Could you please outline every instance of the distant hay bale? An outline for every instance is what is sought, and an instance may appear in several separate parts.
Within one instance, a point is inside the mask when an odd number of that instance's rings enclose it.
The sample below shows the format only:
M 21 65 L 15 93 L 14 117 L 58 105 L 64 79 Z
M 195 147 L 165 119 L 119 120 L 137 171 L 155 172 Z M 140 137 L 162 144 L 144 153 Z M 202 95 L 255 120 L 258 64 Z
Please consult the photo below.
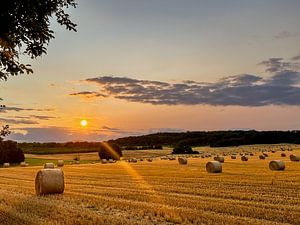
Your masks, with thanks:
M 285 153 L 281 153 L 281 157 L 286 157 L 286 154 Z
M 254 156 L 254 153 L 250 153 L 250 156 Z
M 52 163 L 45 163 L 44 166 L 45 169 L 53 169 L 54 168 L 54 164 Z
M 10 167 L 10 163 L 4 163 L 3 166 L 3 168 L 7 168 Z
M 107 162 L 107 160 L 105 159 L 101 159 L 101 163 L 104 164 L 108 163 Z
M 171 160 L 176 160 L 176 158 L 171 156 L 167 158 L 169 159 L 167 160 L 173 161 Z
M 75 161 L 75 164 L 80 164 L 80 161 L 76 160 L 78 161 Z
M 35 179 L 35 187 L 36 193 L 37 195 L 54 194 L 60 194 L 64 192 L 64 175 L 62 170 L 60 169 L 43 169 L 39 171 L 38 172 Z
M 152 158 L 148 158 L 146 159 L 148 162 L 152 162 L 154 160 Z
M 179 164 L 184 165 L 188 163 L 186 162 L 188 162 L 186 158 L 182 157 L 179 157 L 178 160 Z
M 266 157 L 270 156 L 266 153 L 264 152 L 263 152 L 262 154 Z
M 246 156 L 242 156 L 241 159 L 243 161 L 248 161 L 248 157 Z
M 293 154 L 291 155 L 290 156 L 290 160 L 295 162 L 296 161 L 300 161 L 300 157 Z
M 260 155 L 259 158 L 259 159 L 263 159 L 263 161 L 266 157 L 264 155 Z
M 209 161 L 211 162 L 207 162 L 206 167 L 206 171 L 209 173 L 221 173 L 222 171 L 222 164 L 218 161 Z
M 224 163 L 225 159 L 223 158 L 225 157 L 217 156 L 213 158 L 215 159 L 213 160 L 220 162 L 220 163 Z
M 274 150 L 270 151 L 273 153 L 276 153 L 276 151 Z
M 28 164 L 25 162 L 21 162 L 20 165 L 22 167 L 26 167 Z
M 63 167 L 64 165 L 64 161 L 62 160 L 58 160 L 57 163 L 58 168 L 59 167 Z
M 108 162 L 111 163 L 115 163 L 116 161 L 117 160 L 109 159 Z
M 139 161 L 135 158 L 131 158 L 133 159 L 129 159 L 128 162 L 133 163 L 137 163 Z
M 231 159 L 236 159 L 236 155 L 231 155 Z
M 269 165 L 270 170 L 284 170 L 285 168 L 285 163 L 283 161 L 279 160 L 274 160 L 270 162 Z

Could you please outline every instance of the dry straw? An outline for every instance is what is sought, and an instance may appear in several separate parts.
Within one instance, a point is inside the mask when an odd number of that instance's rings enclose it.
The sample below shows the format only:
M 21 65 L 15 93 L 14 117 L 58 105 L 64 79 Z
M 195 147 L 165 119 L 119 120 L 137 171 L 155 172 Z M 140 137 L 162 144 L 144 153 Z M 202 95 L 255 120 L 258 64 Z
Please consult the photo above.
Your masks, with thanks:
M 35 187 L 36 193 L 37 195 L 54 194 L 60 194 L 64 192 L 64 174 L 62 170 L 60 169 L 43 169 L 39 171 L 38 170 L 35 181 Z
M 222 171 L 222 164 L 218 161 L 209 161 L 211 162 L 207 162 L 206 167 L 206 171 L 209 173 L 221 173 Z
M 272 170 L 284 170 L 285 168 L 285 163 L 283 161 L 279 160 L 274 160 L 269 163 L 269 168 Z
M 53 169 L 54 168 L 54 164 L 52 163 L 45 163 L 44 166 L 45 169 Z
M 186 164 L 188 163 L 186 162 L 188 162 L 186 158 L 182 157 L 179 157 L 178 160 L 179 164 L 183 165 Z
M 62 160 L 58 160 L 57 163 L 58 168 L 59 167 L 63 167 L 64 165 L 64 161 Z

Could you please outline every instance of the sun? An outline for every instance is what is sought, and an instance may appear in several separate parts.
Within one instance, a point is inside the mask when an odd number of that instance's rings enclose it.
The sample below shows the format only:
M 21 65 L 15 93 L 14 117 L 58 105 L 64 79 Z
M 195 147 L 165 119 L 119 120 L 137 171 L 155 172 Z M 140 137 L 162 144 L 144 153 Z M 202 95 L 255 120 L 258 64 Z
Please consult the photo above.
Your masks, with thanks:
M 88 123 L 87 120 L 83 119 L 85 120 L 82 120 L 81 119 L 80 124 L 82 127 L 86 127 Z

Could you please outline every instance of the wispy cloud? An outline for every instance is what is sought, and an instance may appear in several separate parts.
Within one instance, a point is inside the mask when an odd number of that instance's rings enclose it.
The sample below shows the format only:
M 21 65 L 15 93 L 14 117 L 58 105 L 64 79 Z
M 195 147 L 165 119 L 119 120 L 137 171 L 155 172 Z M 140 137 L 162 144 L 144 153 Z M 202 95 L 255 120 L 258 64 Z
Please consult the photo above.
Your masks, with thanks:
M 79 92 L 68 94 L 71 96 L 79 96 L 85 98 L 91 98 L 102 97 L 106 97 L 108 96 L 94 91 L 81 91 L 83 92 Z
M 11 124 L 26 124 L 24 125 L 28 124 L 26 125 L 31 124 L 40 124 L 37 121 L 28 119 L 12 119 L 4 118 L 0 118 L 0 122 L 2 123 Z
M 300 37 L 300 33 L 295 32 L 283 31 L 281 32 L 280 32 L 274 36 L 276 39 L 285 39 L 297 37 Z
M 38 108 L 27 108 L 17 107 L 7 106 L 3 108 L 0 107 L 0 112 L 4 112 L 13 111 L 18 112 L 25 111 L 29 111 L 44 112 L 54 111 L 54 109 L 44 108 L 46 109 Z

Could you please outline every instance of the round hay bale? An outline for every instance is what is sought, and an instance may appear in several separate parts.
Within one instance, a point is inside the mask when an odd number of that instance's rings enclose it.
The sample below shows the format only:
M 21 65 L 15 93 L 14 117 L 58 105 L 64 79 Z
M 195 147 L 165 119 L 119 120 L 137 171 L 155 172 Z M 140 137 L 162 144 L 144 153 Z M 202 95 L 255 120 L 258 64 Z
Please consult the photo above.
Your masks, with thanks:
M 102 164 L 106 164 L 107 163 L 107 159 L 101 159 L 101 162 Z
M 62 160 L 58 160 L 57 163 L 58 168 L 59 167 L 63 167 L 64 165 L 64 161 Z
M 259 159 L 263 159 L 263 161 L 266 157 L 264 155 L 260 155 L 259 158 Z
M 174 157 L 168 157 L 168 160 L 173 161 L 171 160 L 176 160 L 176 158 Z
M 139 161 L 135 158 L 131 158 L 133 159 L 129 159 L 128 162 L 133 163 L 137 163 Z
M 54 164 L 52 163 L 45 163 L 44 166 L 45 169 L 53 169 L 54 168 Z
M 178 160 L 179 164 L 184 165 L 188 163 L 186 162 L 188 162 L 186 158 L 182 157 L 179 157 Z
M 117 160 L 109 159 L 108 162 L 111 163 L 115 163 L 116 161 Z
M 37 195 L 56 194 L 60 194 L 64 192 L 64 174 L 62 170 L 60 169 L 43 169 L 39 171 L 38 172 L 35 179 L 35 187 L 36 193 Z
M 286 157 L 286 154 L 285 153 L 281 153 L 281 157 Z
M 250 156 L 254 156 L 254 153 L 250 153 Z
M 269 156 L 267 153 L 263 153 L 264 156 L 267 157 Z
M 293 154 L 291 155 L 290 156 L 290 160 L 292 161 L 296 161 L 294 162 L 299 161 L 300 161 L 300 157 Z
M 273 153 L 276 153 L 276 151 L 274 150 L 270 151 Z
M 27 165 L 27 163 L 25 162 L 21 162 L 20 165 L 22 167 L 26 167 Z
M 231 159 L 236 159 L 236 155 L 231 155 Z
M 219 162 L 224 163 L 224 159 L 225 161 L 224 157 L 219 156 L 215 156 L 217 157 L 214 157 L 214 160 Z
M 246 156 L 242 156 L 241 159 L 243 161 L 248 161 L 248 157 Z
M 211 162 L 207 162 L 206 167 L 206 171 L 209 173 L 221 173 L 222 171 L 222 164 L 218 161 L 209 161 Z
M 147 158 L 148 163 L 149 162 L 152 162 L 154 160 L 151 158 Z
M 3 168 L 7 168 L 10 167 L 10 163 L 4 163 L 3 166 Z
M 80 161 L 76 160 L 78 161 L 75 161 L 75 164 L 80 164 Z
M 274 161 L 270 161 L 269 166 L 270 170 L 284 170 L 285 168 L 285 163 L 283 161 L 279 160 L 272 160 Z

